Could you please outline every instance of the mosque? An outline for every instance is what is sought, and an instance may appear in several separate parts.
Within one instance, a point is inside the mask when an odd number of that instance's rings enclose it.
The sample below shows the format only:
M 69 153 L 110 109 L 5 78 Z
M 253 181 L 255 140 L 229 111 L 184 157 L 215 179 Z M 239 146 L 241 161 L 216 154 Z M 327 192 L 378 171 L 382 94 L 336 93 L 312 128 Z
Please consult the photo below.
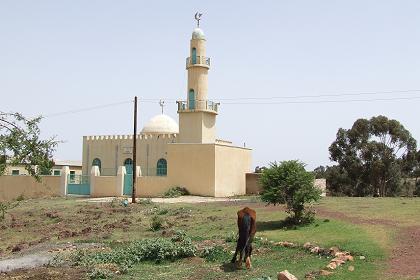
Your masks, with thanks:
M 185 187 L 191 194 L 216 197 L 222 197 L 246 194 L 246 173 L 251 172 L 251 149 L 234 145 L 230 142 L 218 139 L 216 135 L 216 120 L 220 104 L 208 99 L 208 72 L 210 68 L 210 58 L 206 56 L 206 39 L 204 33 L 199 27 L 199 18 L 197 26 L 193 31 L 190 43 L 190 53 L 186 60 L 186 69 L 188 73 L 186 100 L 177 101 L 178 125 L 176 121 L 162 113 L 150 119 L 137 136 L 136 153 L 137 167 L 133 169 L 133 135 L 83 136 L 83 175 L 88 176 L 93 172 L 99 177 L 116 177 L 122 174 L 125 178 L 123 183 L 124 187 L 113 188 L 118 194 L 129 195 L 131 187 L 129 178 L 136 172 L 136 190 L 138 196 L 156 196 L 161 195 L 167 190 L 175 186 Z M 91 189 L 91 195 L 100 194 L 102 185 L 96 182 L 93 190 Z

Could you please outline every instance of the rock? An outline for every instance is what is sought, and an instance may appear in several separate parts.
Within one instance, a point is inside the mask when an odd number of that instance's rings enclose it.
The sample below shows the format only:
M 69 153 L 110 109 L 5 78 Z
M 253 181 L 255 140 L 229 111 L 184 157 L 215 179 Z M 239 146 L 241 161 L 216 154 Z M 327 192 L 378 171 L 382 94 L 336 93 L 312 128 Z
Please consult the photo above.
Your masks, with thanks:
M 320 247 L 317 246 L 313 247 L 310 251 L 311 253 L 318 254 L 320 251 Z
M 354 269 L 354 266 L 349 266 L 348 269 L 350 271 L 354 271 L 355 267 Z
M 327 268 L 332 270 L 336 269 L 337 265 L 335 262 L 330 262 L 327 266 Z
M 339 265 L 346 263 L 344 262 L 346 261 L 341 258 L 335 258 L 330 261 L 336 263 L 337 266 L 341 266 Z
M 330 255 L 335 257 L 335 255 L 339 252 L 340 252 L 338 247 L 332 247 L 329 249 Z
M 308 249 L 312 247 L 312 244 L 310 242 L 306 242 L 303 246 L 303 248 Z
M 326 270 L 321 270 L 319 273 L 319 275 L 323 276 L 327 276 L 332 274 L 334 273 Z
M 359 259 L 361 260 L 365 260 L 365 256 L 360 256 Z
M 354 261 L 354 260 L 353 256 L 349 255 L 346 255 L 345 257 L 346 261 Z
M 286 270 L 283 271 L 278 273 L 277 278 L 279 280 L 298 280 L 295 276 Z

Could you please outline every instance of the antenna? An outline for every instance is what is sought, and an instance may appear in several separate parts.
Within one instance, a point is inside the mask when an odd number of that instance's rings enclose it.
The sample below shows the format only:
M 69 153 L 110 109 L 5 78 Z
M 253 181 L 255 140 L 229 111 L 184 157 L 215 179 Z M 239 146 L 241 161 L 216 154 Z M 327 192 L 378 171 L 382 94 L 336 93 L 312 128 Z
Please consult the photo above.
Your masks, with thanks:
M 200 20 L 201 20 L 202 13 L 196 12 L 195 17 L 196 22 L 197 20 L 197 26 L 199 29 L 200 24 Z
M 164 111 L 165 101 L 161 99 L 159 100 L 159 104 L 161 107 L 161 109 L 162 115 Z

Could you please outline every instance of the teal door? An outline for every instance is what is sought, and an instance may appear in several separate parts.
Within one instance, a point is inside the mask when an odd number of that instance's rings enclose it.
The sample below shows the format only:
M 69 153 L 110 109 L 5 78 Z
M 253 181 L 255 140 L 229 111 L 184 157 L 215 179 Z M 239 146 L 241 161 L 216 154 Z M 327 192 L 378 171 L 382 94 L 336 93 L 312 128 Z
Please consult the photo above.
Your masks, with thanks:
M 190 110 L 194 110 L 195 108 L 195 94 L 193 89 L 192 88 L 189 92 L 188 97 L 188 107 Z
M 197 63 L 196 48 L 193 48 L 192 51 L 192 64 L 196 64 Z
M 132 195 L 133 185 L 133 170 L 132 165 L 126 165 L 126 170 L 127 172 L 124 177 L 124 182 L 123 195 Z
M 67 193 L 69 194 L 78 195 L 90 195 L 90 189 L 89 176 L 77 175 L 73 174 L 69 174 L 68 177 Z

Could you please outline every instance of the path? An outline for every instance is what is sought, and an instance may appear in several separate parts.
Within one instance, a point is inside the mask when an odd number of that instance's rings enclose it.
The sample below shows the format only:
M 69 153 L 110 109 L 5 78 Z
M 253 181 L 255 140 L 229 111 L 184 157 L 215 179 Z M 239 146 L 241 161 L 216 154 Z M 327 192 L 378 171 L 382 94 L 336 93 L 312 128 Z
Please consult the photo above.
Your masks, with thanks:
M 151 201 L 157 203 L 171 203 L 169 204 L 178 203 L 189 203 L 193 204 L 198 203 L 225 202 L 231 202 L 244 200 L 245 199 L 231 198 L 217 198 L 213 197 L 193 196 L 179 196 L 181 197 L 169 198 L 150 198 Z M 110 197 L 104 197 L 102 198 L 91 198 L 80 200 L 83 201 L 100 203 L 103 202 L 110 202 L 114 199 L 122 199 L 124 198 Z M 131 198 L 127 198 L 129 202 L 131 202 Z M 142 198 L 137 198 L 137 200 L 144 199 Z

